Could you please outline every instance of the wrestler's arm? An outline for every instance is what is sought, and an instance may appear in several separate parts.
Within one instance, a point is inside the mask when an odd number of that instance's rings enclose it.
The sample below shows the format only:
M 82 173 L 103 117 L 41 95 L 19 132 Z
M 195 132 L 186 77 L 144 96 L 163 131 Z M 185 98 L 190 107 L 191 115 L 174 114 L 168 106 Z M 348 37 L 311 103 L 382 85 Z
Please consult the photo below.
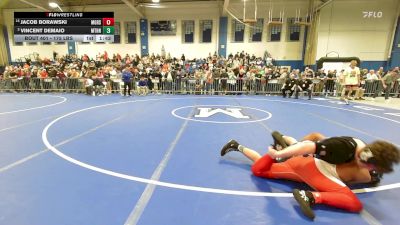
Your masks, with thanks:
M 270 146 L 267 154 L 268 154 L 273 158 L 288 158 L 294 156 L 310 154 L 314 154 L 316 151 L 316 145 L 314 142 L 308 141 L 304 141 L 298 143 L 294 145 L 292 145 L 282 150 L 278 151 L 274 149 Z

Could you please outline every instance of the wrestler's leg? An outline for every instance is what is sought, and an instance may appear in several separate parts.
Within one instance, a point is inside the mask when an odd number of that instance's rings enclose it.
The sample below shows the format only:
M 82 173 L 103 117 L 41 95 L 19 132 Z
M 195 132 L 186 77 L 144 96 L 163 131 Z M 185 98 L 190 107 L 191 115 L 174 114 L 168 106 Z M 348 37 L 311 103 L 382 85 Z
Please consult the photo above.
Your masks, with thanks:
M 240 152 L 249 159 L 254 162 L 261 158 L 261 155 L 257 152 L 256 151 L 239 144 L 238 142 L 234 140 L 230 140 L 229 142 L 222 147 L 220 154 L 223 156 L 229 152 L 232 151 L 238 151 Z
M 316 159 L 311 157 L 307 157 L 300 161 L 296 161 L 295 158 L 287 161 L 288 165 L 301 177 L 303 181 L 317 191 L 313 192 L 312 191 L 313 201 L 316 204 L 325 204 L 334 207 L 343 209 L 352 212 L 357 212 L 361 211 L 362 207 L 361 203 L 355 194 L 340 180 L 336 178 L 330 178 L 325 175 L 321 173 L 316 164 Z
M 333 192 L 332 191 L 328 192 L 312 192 L 316 204 L 325 204 L 334 207 L 346 210 L 352 212 L 360 212 L 363 208 L 362 204 L 355 194 L 346 186 L 339 189 Z
M 321 140 L 325 139 L 326 137 L 322 134 L 318 132 L 313 132 L 308 134 L 301 139 L 301 141 L 303 141 L 307 140 L 315 142 Z M 282 137 L 285 143 L 289 146 L 294 144 L 298 142 L 296 139 L 290 136 L 282 135 Z
M 255 162 L 252 167 L 252 171 L 255 176 L 273 179 L 283 179 L 295 181 L 300 182 L 302 182 L 301 178 L 293 171 L 291 167 L 286 164 L 286 162 L 283 162 L 277 163 L 270 155 L 266 154 L 256 161 Z
M 258 161 L 261 157 L 261 155 L 256 151 L 241 145 L 239 145 L 239 149 L 243 154 L 245 156 L 249 159 L 254 162 Z

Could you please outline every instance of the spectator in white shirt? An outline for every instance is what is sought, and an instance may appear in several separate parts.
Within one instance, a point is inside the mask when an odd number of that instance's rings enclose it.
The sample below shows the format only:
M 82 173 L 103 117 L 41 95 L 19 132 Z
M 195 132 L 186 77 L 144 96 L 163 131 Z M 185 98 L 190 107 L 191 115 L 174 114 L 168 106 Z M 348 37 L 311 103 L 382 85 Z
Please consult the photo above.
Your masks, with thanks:
M 379 79 L 376 73 L 375 74 L 375 70 L 370 70 L 368 74 L 367 73 L 367 78 L 365 78 L 369 81 L 377 80 Z
M 344 98 L 351 99 L 351 95 L 354 91 L 355 93 L 359 87 L 360 81 L 360 70 L 358 66 L 357 68 L 357 62 L 356 60 L 352 60 L 349 67 L 345 69 L 344 73 L 343 73 L 345 89 L 344 87 L 344 95 L 341 96 L 342 100 Z

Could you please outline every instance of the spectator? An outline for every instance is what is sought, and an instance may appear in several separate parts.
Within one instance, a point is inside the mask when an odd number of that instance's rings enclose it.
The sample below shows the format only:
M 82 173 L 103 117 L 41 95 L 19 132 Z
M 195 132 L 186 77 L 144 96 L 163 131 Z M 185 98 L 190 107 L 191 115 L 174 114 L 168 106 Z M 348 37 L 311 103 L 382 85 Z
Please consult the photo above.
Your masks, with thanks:
M 297 79 L 296 81 L 295 76 L 294 74 L 290 74 L 289 78 L 285 81 L 284 86 L 283 84 L 281 91 L 282 89 L 283 98 L 286 98 L 286 92 L 288 91 L 290 92 L 289 97 L 290 99 L 293 94 L 297 84 Z
M 152 93 L 154 88 L 153 77 L 150 75 L 152 74 L 150 74 L 147 80 L 147 84 L 149 92 Z
M 366 75 L 365 86 L 366 93 L 370 94 L 368 95 L 373 95 L 375 92 L 379 84 L 379 78 L 378 74 L 376 74 L 375 70 L 371 69 Z
M 342 98 L 346 98 L 351 100 L 351 94 L 356 92 L 359 86 L 360 82 L 360 70 L 357 66 L 357 61 L 353 60 L 352 60 L 349 67 L 346 69 L 345 70 L 343 75 L 344 79 L 345 88 L 344 92 L 345 92 Z
M 397 70 L 391 70 L 393 71 L 389 71 L 381 80 L 381 84 L 378 87 L 374 94 L 373 98 L 376 98 L 382 90 L 382 88 L 385 94 L 385 100 L 388 100 L 389 98 L 390 91 L 393 87 L 398 75 L 399 75 L 399 71 Z
M 314 91 L 316 94 L 317 92 L 319 96 L 321 94 L 324 88 L 324 83 L 326 76 L 325 71 L 321 69 L 316 73 L 316 75 L 314 77 L 315 84 Z M 306 72 L 308 73 L 308 69 Z
M 48 73 L 47 73 L 46 69 L 42 69 L 40 73 L 40 78 L 42 78 L 43 79 L 48 77 Z
M 227 90 L 227 81 L 229 77 L 228 74 L 225 69 L 222 69 L 221 72 L 220 76 L 221 84 L 221 94 L 225 95 Z
M 330 95 L 332 96 L 334 92 L 335 80 L 336 75 L 335 74 L 333 70 L 329 70 L 326 76 L 325 77 L 325 92 L 326 96 Z
M 122 80 L 124 83 L 124 88 L 123 95 L 126 96 L 126 90 L 128 87 L 128 95 L 131 96 L 131 89 L 132 87 L 131 80 L 133 76 L 128 67 L 127 67 L 123 70 L 122 75 Z
M 229 84 L 228 87 L 228 91 L 231 92 L 235 91 L 236 90 L 235 87 L 237 79 L 236 75 L 235 74 L 231 68 L 229 68 L 228 71 L 227 76 L 228 74 L 228 79 L 227 83 Z
M 210 53 L 208 57 L 190 60 L 186 57 L 182 58 L 183 54 L 178 57 L 172 57 L 168 60 L 154 54 L 150 57 L 145 56 L 141 58 L 137 55 L 127 55 L 123 57 L 116 53 L 98 53 L 98 57 L 93 60 L 86 54 L 82 56 L 72 55 L 58 56 L 56 62 L 51 62 L 45 59 L 41 69 L 40 62 L 28 62 L 14 68 L 9 72 L 5 72 L 2 89 L 14 89 L 41 90 L 47 87 L 56 88 L 65 88 L 78 92 L 84 85 L 82 77 L 100 80 L 111 91 L 122 89 L 116 72 L 125 66 L 129 67 L 134 77 L 138 80 L 143 73 L 149 74 L 156 82 L 162 70 L 163 76 L 159 83 L 155 82 L 153 88 L 174 93 L 185 93 L 191 89 L 194 90 L 197 82 L 197 90 L 201 94 L 219 92 L 225 92 L 228 85 L 230 90 L 240 93 L 251 90 L 256 90 L 255 94 L 276 92 L 280 89 L 290 73 L 287 67 L 266 66 L 262 58 L 239 50 L 236 54 L 226 58 Z M 325 79 L 325 93 L 328 95 L 334 92 L 333 78 L 336 73 L 328 74 Z M 53 81 L 45 85 L 43 80 L 34 78 L 40 77 L 43 68 L 47 70 Z M 221 69 L 232 71 L 235 79 L 231 76 L 227 83 L 221 81 Z M 66 71 L 67 76 L 51 73 L 50 67 L 54 67 L 58 71 Z M 186 80 L 188 73 L 194 74 L 194 70 L 199 81 Z M 370 83 L 366 82 L 363 86 L 368 93 L 375 93 L 375 89 L 371 89 Z M 314 71 L 306 67 L 305 73 L 312 76 Z M 322 92 L 323 83 L 321 81 L 319 88 L 315 88 L 318 92 Z M 282 74 L 282 80 L 272 80 L 269 85 L 267 80 L 279 78 Z M 297 68 L 293 68 L 292 73 L 299 76 Z M 365 78 L 375 79 L 374 75 L 370 78 L 366 72 Z M 383 67 L 378 73 L 384 75 Z M 340 92 L 341 84 L 335 87 Z M 151 85 L 147 79 L 149 90 Z M 359 93 L 355 96 L 358 100 Z M 55 77 L 61 78 L 56 80 Z
M 375 70 L 371 69 L 371 71 L 370 69 L 368 74 L 367 72 L 366 79 L 369 80 L 377 80 L 379 79 L 376 73 L 375 74 Z
M 86 78 L 84 83 L 87 96 L 88 95 L 93 95 L 94 97 L 95 93 L 93 89 L 93 80 L 89 78 Z
M 385 76 L 386 72 L 385 72 L 383 67 L 380 67 L 376 73 L 377 73 L 378 78 L 380 78 Z
M 148 85 L 147 80 L 145 80 L 144 76 L 141 76 L 139 81 L 138 84 L 138 94 L 143 96 L 146 95 L 147 95 L 148 91 Z
M 301 76 L 301 79 L 295 87 L 295 98 L 298 99 L 299 93 L 300 92 L 307 92 L 308 96 L 308 100 L 311 100 L 312 91 L 313 83 L 310 79 L 308 79 L 306 74 L 303 73 Z
M 214 90 L 213 85 L 214 78 L 213 80 L 213 74 L 211 70 L 209 68 L 207 71 L 206 69 L 205 75 L 206 79 L 205 84 L 206 82 L 206 92 L 209 94 L 213 94 Z
M 117 93 L 119 90 L 119 88 L 121 80 L 122 75 L 120 70 L 118 70 L 114 67 L 113 67 L 109 74 L 110 74 L 111 88 L 113 93 Z

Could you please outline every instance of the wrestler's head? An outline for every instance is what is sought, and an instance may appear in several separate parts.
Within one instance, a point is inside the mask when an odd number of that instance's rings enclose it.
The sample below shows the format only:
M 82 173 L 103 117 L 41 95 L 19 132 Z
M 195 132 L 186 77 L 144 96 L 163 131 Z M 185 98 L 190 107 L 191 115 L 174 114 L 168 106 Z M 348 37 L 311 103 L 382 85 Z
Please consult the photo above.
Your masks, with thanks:
M 350 65 L 353 69 L 355 67 L 357 66 L 357 61 L 355 60 L 351 60 Z
M 326 137 L 320 133 L 316 132 L 311 132 L 313 133 L 307 134 L 304 138 L 303 136 L 302 141 L 307 140 L 315 142 L 325 139 Z
M 393 165 L 400 163 L 400 153 L 398 148 L 394 145 L 388 142 L 379 140 L 367 145 L 362 150 L 357 153 L 358 157 L 361 163 L 365 164 L 367 167 L 371 167 L 382 173 L 389 173 L 393 171 Z

